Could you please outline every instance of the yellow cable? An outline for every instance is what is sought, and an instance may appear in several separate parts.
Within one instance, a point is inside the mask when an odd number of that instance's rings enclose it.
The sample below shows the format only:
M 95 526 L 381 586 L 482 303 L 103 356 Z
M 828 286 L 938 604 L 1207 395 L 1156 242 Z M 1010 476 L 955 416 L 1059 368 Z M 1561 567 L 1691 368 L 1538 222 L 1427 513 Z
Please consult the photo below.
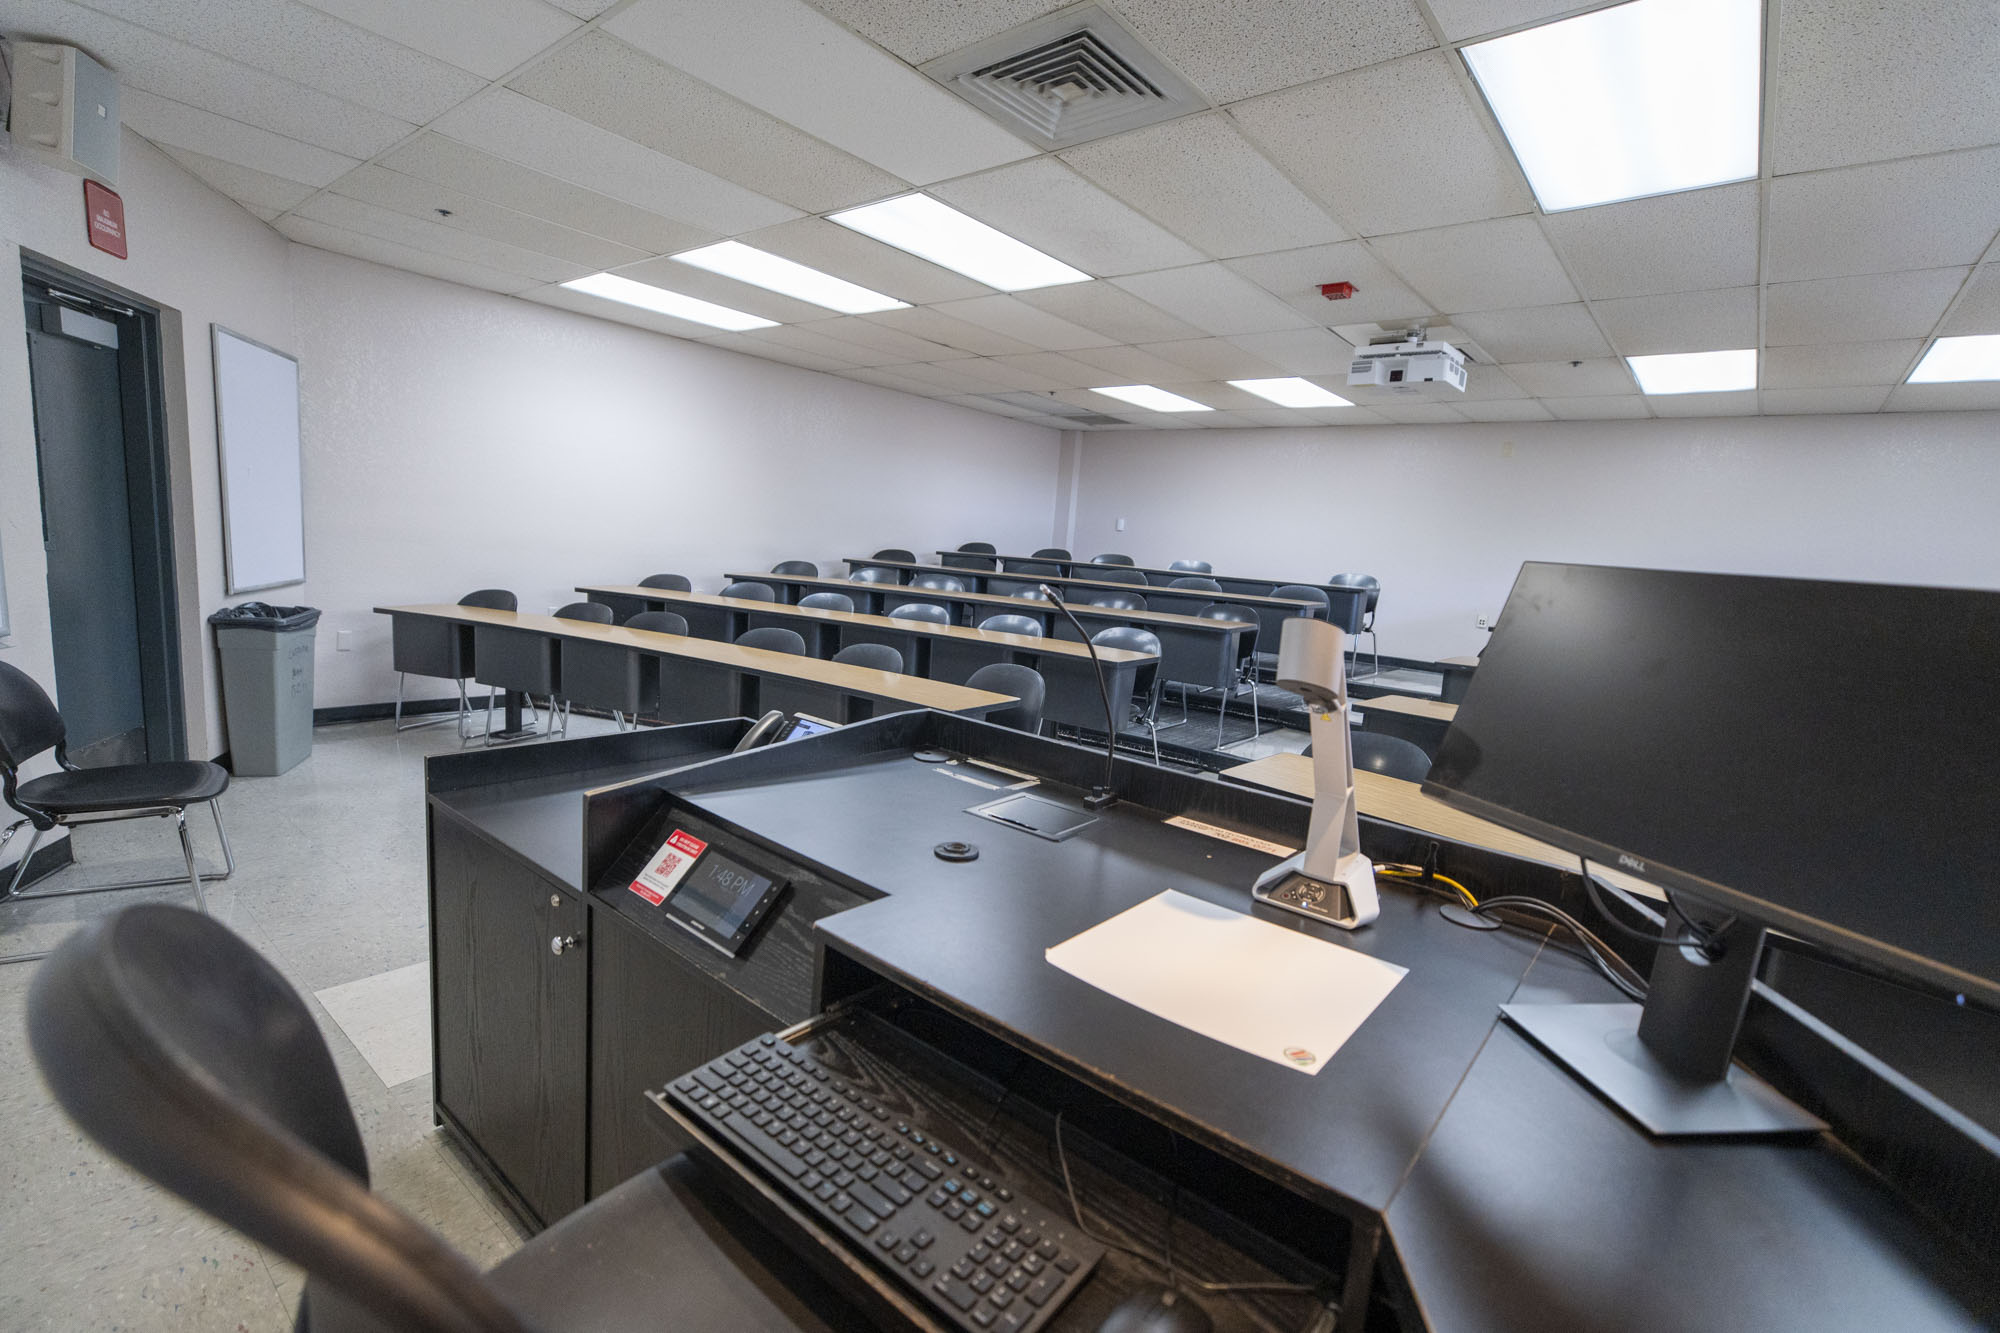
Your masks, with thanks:
M 1433 880 L 1447 885 L 1462 895 L 1468 905 L 1476 908 L 1479 904 L 1477 899 L 1462 883 L 1442 874 L 1426 874 L 1420 867 L 1392 864 L 1376 867 L 1379 874 L 1421 881 Z

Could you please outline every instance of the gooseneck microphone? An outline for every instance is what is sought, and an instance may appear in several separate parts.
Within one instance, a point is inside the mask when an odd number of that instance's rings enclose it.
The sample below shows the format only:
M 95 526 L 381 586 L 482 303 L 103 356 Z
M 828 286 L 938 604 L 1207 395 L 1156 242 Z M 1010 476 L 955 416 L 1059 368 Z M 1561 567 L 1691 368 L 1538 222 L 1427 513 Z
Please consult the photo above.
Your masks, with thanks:
M 1094 644 L 1081 623 L 1051 586 L 1041 582 L 1037 587 L 1069 621 L 1079 634 L 1092 660 L 1106 722 L 1106 767 L 1103 781 L 1094 788 L 1085 803 L 1089 808 L 1099 809 L 1117 800 L 1113 786 L 1117 729 L 1101 662 Z

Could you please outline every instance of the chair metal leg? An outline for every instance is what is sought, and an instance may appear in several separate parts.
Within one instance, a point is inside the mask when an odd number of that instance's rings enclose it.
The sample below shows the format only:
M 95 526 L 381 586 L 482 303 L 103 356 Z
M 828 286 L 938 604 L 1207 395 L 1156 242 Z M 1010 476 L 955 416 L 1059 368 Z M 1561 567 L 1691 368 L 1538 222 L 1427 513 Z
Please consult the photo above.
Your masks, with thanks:
M 17 896 L 29 865 L 30 860 L 36 849 L 43 830 L 37 827 L 30 826 L 31 837 L 22 853 L 15 873 L 5 894 L 0 896 L 0 901 L 11 900 Z M 11 840 L 17 830 L 28 821 L 20 820 L 9 826 L 0 840 L 0 847 L 4 847 L 6 841 Z
M 209 883 L 227 879 L 234 873 L 233 851 L 227 836 L 219 810 L 219 800 L 212 800 L 208 802 L 222 849 L 224 858 L 224 872 L 220 875 L 209 875 Z
M 175 815 L 177 831 L 183 850 L 188 872 L 188 880 L 194 894 L 198 910 L 205 916 L 208 912 L 201 878 L 197 868 L 187 826 L 184 809 Z

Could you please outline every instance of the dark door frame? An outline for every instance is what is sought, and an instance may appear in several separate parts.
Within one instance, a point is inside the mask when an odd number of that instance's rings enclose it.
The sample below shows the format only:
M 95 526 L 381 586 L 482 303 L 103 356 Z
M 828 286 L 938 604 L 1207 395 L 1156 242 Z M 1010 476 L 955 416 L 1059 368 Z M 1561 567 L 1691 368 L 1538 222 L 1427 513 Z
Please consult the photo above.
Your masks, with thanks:
M 186 712 L 179 617 L 178 576 L 174 545 L 172 471 L 166 412 L 159 308 L 121 289 L 25 250 L 21 252 L 23 291 L 114 321 L 119 331 L 118 366 L 122 404 L 143 700 L 148 758 L 154 762 L 187 757 Z

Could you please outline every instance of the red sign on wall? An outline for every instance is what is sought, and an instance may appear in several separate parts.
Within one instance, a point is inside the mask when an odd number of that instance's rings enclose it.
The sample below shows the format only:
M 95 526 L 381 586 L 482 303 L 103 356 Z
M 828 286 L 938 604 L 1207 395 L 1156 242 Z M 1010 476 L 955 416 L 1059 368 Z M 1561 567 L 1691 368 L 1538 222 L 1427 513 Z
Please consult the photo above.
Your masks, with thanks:
M 124 211 L 121 197 L 114 191 L 94 181 L 86 180 L 84 186 L 88 240 L 92 246 L 121 259 L 128 258 Z

